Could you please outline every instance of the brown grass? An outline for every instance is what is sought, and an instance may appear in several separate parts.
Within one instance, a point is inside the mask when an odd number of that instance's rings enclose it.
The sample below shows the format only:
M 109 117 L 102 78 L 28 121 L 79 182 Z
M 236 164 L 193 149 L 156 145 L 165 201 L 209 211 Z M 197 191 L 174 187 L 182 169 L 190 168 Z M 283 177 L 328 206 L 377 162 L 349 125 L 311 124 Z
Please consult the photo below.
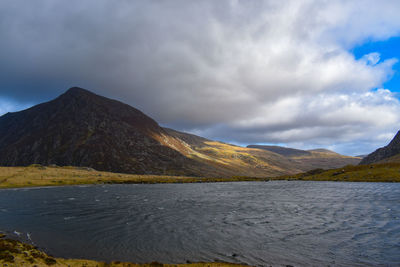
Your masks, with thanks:
M 93 184 L 118 184 L 141 183 L 153 184 L 158 183 L 186 183 L 219 182 L 254 181 L 279 180 L 297 180 L 320 181 L 338 181 L 361 182 L 400 182 L 400 163 L 382 163 L 384 164 L 362 165 L 349 165 L 342 168 L 326 170 L 318 169 L 313 170 L 303 173 L 274 177 L 272 178 L 268 177 L 260 178 L 254 177 L 238 176 L 227 178 L 214 178 L 196 177 L 174 176 L 146 175 L 139 175 L 115 173 L 96 171 L 88 168 L 74 167 L 46 167 L 38 165 L 34 165 L 27 167 L 0 167 L 0 188 L 11 188 L 26 187 L 49 186 L 78 185 Z
M 28 167 L 0 167 L 0 188 L 11 188 L 26 187 L 49 186 L 76 185 L 95 184 L 99 184 L 150 183 L 187 183 L 210 182 L 245 181 L 261 181 L 266 180 L 261 178 L 245 177 L 217 178 L 188 177 L 182 176 L 139 175 L 106 172 L 96 171 L 88 168 L 74 167 L 46 167 L 39 165 L 32 165 Z

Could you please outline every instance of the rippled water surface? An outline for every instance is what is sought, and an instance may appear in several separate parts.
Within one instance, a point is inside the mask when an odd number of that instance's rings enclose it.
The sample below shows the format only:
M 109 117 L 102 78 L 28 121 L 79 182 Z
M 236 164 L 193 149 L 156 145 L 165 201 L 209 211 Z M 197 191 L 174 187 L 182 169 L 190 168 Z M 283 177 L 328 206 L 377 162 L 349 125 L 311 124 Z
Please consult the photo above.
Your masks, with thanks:
M 377 265 L 400 266 L 400 184 L 381 183 L 290 182 L 286 181 L 270 182 L 252 182 L 197 184 L 117 185 L 0 190 L 0 230 L 32 242 L 55 256 L 141 262 L 183 263 L 187 261 L 225 261 L 264 266 L 286 266 L 354 266 Z

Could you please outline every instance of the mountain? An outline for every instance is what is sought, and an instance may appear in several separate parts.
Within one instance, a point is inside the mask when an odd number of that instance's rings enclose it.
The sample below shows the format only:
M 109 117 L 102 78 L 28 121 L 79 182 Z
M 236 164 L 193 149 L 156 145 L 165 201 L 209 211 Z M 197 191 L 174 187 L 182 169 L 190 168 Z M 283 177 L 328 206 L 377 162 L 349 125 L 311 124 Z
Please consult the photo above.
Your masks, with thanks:
M 361 159 L 357 157 L 353 157 L 341 155 L 333 151 L 323 149 L 303 150 L 278 146 L 253 145 L 249 145 L 248 148 L 257 148 L 276 153 L 284 157 L 291 162 L 291 165 L 305 171 L 320 168 L 326 169 L 337 168 L 347 165 L 354 165 L 359 163 Z
M 124 103 L 103 97 L 81 88 L 73 87 L 55 99 L 19 112 L 8 113 L 0 117 L 0 166 L 24 166 L 32 164 L 52 165 L 52 164 L 64 166 L 69 165 L 91 167 L 97 170 L 116 172 L 143 174 L 154 174 L 222 177 L 233 176 L 272 176 L 291 174 L 316 168 L 331 168 L 353 163 L 357 158 L 346 157 L 336 154 L 316 160 L 322 153 L 312 152 L 307 156 L 297 157 L 289 156 L 258 148 L 247 148 L 210 140 L 194 135 L 160 127 L 158 123 L 140 111 Z
M 301 156 L 307 156 L 311 155 L 311 152 L 310 152 L 303 150 L 296 149 L 283 147 L 279 146 L 275 146 L 257 145 L 249 145 L 246 147 L 251 148 L 256 148 L 265 150 L 273 152 L 281 155 L 286 157 Z
M 379 163 L 396 162 L 400 162 L 400 130 L 388 145 L 382 148 L 380 148 L 365 157 L 360 163 L 361 165 L 368 164 Z
M 173 168 L 176 175 L 182 168 L 182 174 L 187 173 L 191 174 L 190 167 L 194 162 L 175 150 L 162 144 L 169 141 L 172 147 L 181 145 L 174 139 L 169 140 L 162 138 L 168 134 L 155 121 L 138 110 L 120 102 L 96 95 L 86 90 L 74 87 L 52 101 L 38 105 L 23 111 L 6 114 L 0 118 L 0 164 L 8 166 L 28 165 L 33 163 L 84 166 L 88 166 L 100 170 L 133 173 L 164 173 Z
M 339 154 L 333 151 L 327 149 L 319 148 L 317 149 L 307 150 L 311 152 L 316 152 L 330 154 L 334 154 L 339 155 Z

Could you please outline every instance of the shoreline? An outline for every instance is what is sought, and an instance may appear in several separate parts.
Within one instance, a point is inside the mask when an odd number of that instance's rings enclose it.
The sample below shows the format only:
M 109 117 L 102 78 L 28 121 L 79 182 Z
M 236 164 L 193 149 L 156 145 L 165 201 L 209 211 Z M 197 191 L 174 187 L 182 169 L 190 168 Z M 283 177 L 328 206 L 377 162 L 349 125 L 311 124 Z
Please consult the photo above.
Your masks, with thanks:
M 32 266 L 43 267 L 52 266 L 56 267 L 60 266 L 67 267 L 79 267 L 83 266 L 88 267 L 161 267 L 236 267 L 247 267 L 250 265 L 220 262 L 203 262 L 179 264 L 165 264 L 156 262 L 141 264 L 126 262 L 115 261 L 107 262 L 84 259 L 70 259 L 54 257 L 49 255 L 42 250 L 30 244 L 10 238 L 4 233 L 0 232 L 0 265 L 3 266 L 13 267 L 24 266 Z
M 268 181 L 270 178 L 260 177 L 199 177 L 183 176 L 161 175 L 146 175 L 128 174 L 97 171 L 90 168 L 66 166 L 67 167 L 59 167 L 35 165 L 24 167 L 0 167 L 0 189 L 34 187 L 60 186 L 77 185 L 114 184 L 142 184 L 185 183 L 205 183 L 228 182 L 259 181 Z
M 68 166 L 64 167 L 33 165 L 26 167 L 0 167 L 0 189 L 25 188 L 56 186 L 83 185 L 116 184 L 141 184 L 206 183 L 233 182 L 264 182 L 280 180 L 295 181 L 324 181 L 347 182 L 400 182 L 400 163 L 387 163 L 385 164 L 363 165 L 352 166 L 351 165 L 336 169 L 325 170 L 321 169 L 316 169 L 303 173 L 273 177 L 210 177 L 171 176 L 167 175 L 145 175 L 127 174 L 98 171 L 89 168 Z

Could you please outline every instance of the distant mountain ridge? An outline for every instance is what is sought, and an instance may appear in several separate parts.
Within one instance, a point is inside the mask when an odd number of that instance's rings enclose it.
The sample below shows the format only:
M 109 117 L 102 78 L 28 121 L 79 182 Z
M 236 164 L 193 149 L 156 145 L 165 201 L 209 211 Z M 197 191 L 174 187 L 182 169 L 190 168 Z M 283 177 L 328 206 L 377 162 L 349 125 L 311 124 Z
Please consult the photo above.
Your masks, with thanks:
M 378 149 L 372 153 L 363 158 L 361 162 L 360 163 L 361 165 L 368 164 L 378 163 L 391 162 L 400 162 L 400 131 L 398 131 L 394 138 L 391 141 L 387 146 Z
M 358 163 L 358 158 L 348 157 L 318 152 L 306 152 L 311 154 L 295 158 L 263 149 L 255 148 L 245 148 L 211 140 L 194 135 L 160 127 L 157 122 L 140 111 L 124 103 L 97 95 L 87 90 L 77 87 L 73 87 L 55 99 L 18 112 L 8 113 L 0 117 L 0 166 L 25 166 L 35 163 L 45 165 L 54 164 L 64 166 L 68 165 L 90 167 L 98 170 L 142 174 L 154 174 L 221 177 L 234 176 L 273 176 L 296 173 L 316 168 L 333 168 Z
M 312 149 L 307 151 L 312 152 L 318 152 L 332 154 L 339 154 L 335 152 L 327 149 L 319 148 L 317 149 Z
M 358 164 L 361 159 L 357 157 L 353 157 L 341 155 L 333 151 L 325 149 L 319 149 L 305 150 L 276 146 L 254 145 L 249 145 L 248 148 L 255 148 L 260 149 L 278 154 L 284 157 L 291 162 L 291 166 L 296 166 L 300 169 L 307 170 L 322 168 L 323 169 L 328 169 L 341 167 L 347 165 L 351 165 Z
M 289 148 L 278 146 L 257 145 L 249 145 L 246 147 L 251 148 L 256 148 L 265 150 L 273 152 L 279 154 L 283 156 L 291 156 L 289 157 L 298 156 L 310 156 L 311 154 L 312 153 L 304 150 Z

